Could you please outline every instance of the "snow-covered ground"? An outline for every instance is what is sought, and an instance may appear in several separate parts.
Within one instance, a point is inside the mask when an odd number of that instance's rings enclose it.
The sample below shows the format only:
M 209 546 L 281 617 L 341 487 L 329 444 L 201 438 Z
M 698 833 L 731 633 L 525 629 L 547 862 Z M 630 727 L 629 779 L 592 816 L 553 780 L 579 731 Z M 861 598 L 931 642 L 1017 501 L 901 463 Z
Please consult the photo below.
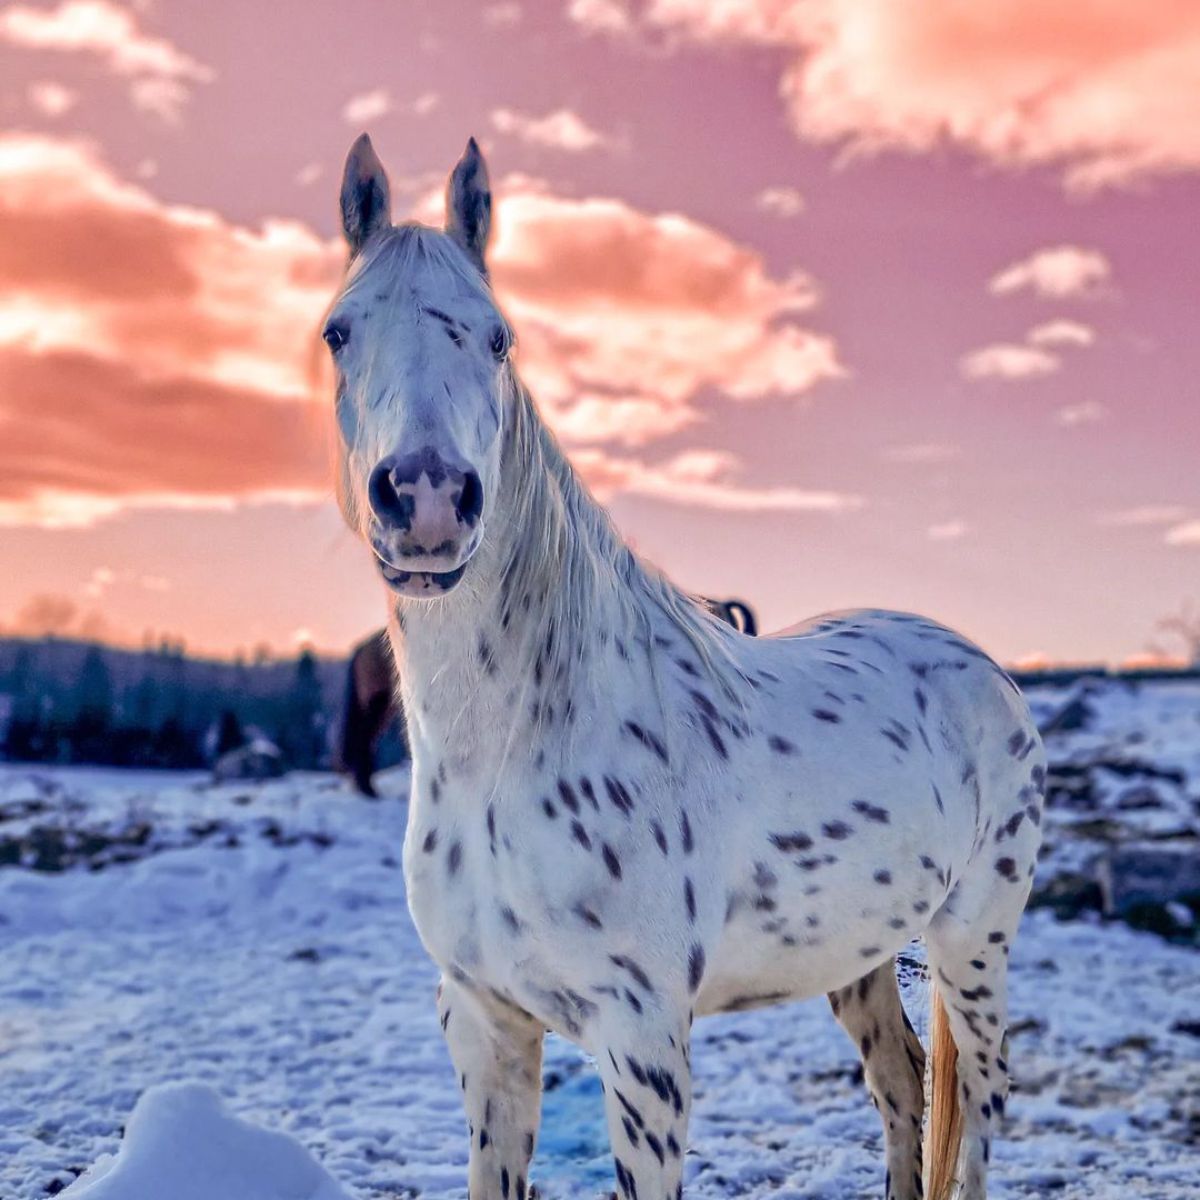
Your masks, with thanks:
M 383 802 L 364 802 L 328 775 L 295 775 L 268 783 L 211 785 L 203 777 L 2 767 L 0 771 L 0 863 L 0 906 L 0 1200 L 32 1200 L 59 1192 L 96 1161 L 100 1166 L 70 1190 L 84 1200 L 322 1200 L 465 1196 L 466 1124 L 433 1007 L 434 975 L 406 914 L 400 865 L 407 778 L 402 770 L 382 778 Z M 1064 924 L 1043 910 L 1028 915 L 1012 957 L 1012 1049 L 1015 1089 L 993 1164 L 994 1196 L 1190 1200 L 1200 1194 L 1200 953 L 1089 914 Z M 878 1122 L 859 1079 L 856 1055 L 821 1001 L 699 1021 L 694 1036 L 696 1091 L 687 1174 L 690 1197 L 855 1198 L 882 1193 L 883 1160 Z M 544 1117 L 533 1173 L 543 1197 L 591 1197 L 612 1187 L 598 1078 L 574 1047 L 551 1037 L 546 1051 Z M 1200 720 L 1180 716 L 1177 728 L 1155 708 L 1137 753 L 1160 763 L 1186 756 L 1185 799 L 1200 797 Z M 1120 700 L 1104 711 L 1127 732 L 1148 710 Z M 905 995 L 919 1031 L 925 1029 L 923 986 L 917 981 Z M 132 1123 L 129 1118 L 144 1091 L 175 1080 L 207 1086 L 151 1091 Z M 1082 732 L 1066 748 L 1083 754 Z M 291 1135 L 264 1141 L 264 1128 Z

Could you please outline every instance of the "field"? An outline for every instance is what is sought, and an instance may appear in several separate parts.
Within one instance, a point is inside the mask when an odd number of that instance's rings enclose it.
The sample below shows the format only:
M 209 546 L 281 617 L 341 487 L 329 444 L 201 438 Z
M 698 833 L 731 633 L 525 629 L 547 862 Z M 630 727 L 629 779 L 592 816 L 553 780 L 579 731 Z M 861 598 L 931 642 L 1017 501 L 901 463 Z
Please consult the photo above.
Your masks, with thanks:
M 434 975 L 406 914 L 400 865 L 408 777 L 401 768 L 382 777 L 383 801 L 363 801 L 328 774 L 295 774 L 270 783 L 211 785 L 205 775 L 6 766 L 0 778 L 0 1199 L 29 1200 L 62 1192 L 92 1200 L 277 1200 L 465 1196 L 466 1127 L 433 1008 Z M 1200 1193 L 1200 965 L 1193 912 L 1177 898 L 1150 897 L 1136 872 L 1161 877 L 1161 854 L 1195 865 L 1200 813 L 1200 687 L 1101 683 L 1086 697 L 1082 727 L 1051 735 L 1052 786 L 1038 908 L 1027 916 L 1013 954 L 1011 1052 L 1015 1093 L 993 1161 L 994 1196 L 1188 1200 Z M 851 1048 L 822 1001 L 700 1021 L 694 1041 L 696 1092 L 685 1181 L 690 1196 L 844 1200 L 882 1193 L 882 1139 Z M 593 1196 L 612 1188 L 598 1079 L 579 1051 L 552 1037 L 546 1051 L 544 1121 L 533 1176 L 544 1197 Z M 231 1126 L 201 1089 L 152 1091 L 121 1143 L 132 1110 L 145 1089 L 178 1080 L 207 1085 L 245 1125 Z M 924 1034 L 926 993 L 917 946 L 904 972 L 909 1013 Z M 1040 717 L 1050 719 L 1078 694 L 1046 691 L 1035 698 Z M 1118 905 L 1128 920 L 1105 918 L 1096 907 Z M 285 1131 L 294 1141 L 271 1141 L 262 1130 Z

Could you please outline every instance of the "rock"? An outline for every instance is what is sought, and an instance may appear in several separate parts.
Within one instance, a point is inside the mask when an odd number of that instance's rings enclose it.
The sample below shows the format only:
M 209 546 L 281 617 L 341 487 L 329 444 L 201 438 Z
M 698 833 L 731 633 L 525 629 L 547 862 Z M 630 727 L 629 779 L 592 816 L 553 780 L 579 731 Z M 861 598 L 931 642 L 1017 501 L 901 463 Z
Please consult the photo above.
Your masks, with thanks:
M 1101 911 L 1103 906 L 1103 895 L 1100 887 L 1093 878 L 1079 872 L 1061 872 L 1033 890 L 1028 903 L 1029 908 L 1051 908 L 1059 919 L 1073 919 L 1086 910 Z
M 1103 899 L 1104 911 L 1107 915 L 1126 916 L 1136 905 L 1164 906 L 1172 902 L 1200 904 L 1200 858 L 1195 843 L 1178 844 L 1114 846 L 1098 862 L 1098 879 Z
M 266 738 L 256 737 L 248 744 L 236 750 L 230 751 L 220 757 L 215 764 L 213 770 L 214 781 L 219 783 L 242 780 L 263 780 L 277 778 L 285 774 L 281 750 Z
M 1080 731 L 1088 728 L 1095 719 L 1095 710 L 1087 701 L 1085 694 L 1077 694 L 1063 704 L 1041 723 L 1039 730 L 1043 736 L 1059 733 Z

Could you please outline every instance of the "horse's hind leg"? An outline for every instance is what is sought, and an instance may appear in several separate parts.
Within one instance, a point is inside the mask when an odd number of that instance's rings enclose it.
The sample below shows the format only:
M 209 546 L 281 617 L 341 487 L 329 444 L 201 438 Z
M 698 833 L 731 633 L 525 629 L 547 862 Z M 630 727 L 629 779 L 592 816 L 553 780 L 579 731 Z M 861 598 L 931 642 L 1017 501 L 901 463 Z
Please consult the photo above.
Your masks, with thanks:
M 859 1049 L 869 1090 L 884 1125 L 887 1170 L 885 1200 L 918 1200 L 922 1195 L 921 1128 L 923 1109 L 924 1051 L 902 1008 L 893 961 L 883 964 L 853 984 L 828 996 L 835 1017 Z

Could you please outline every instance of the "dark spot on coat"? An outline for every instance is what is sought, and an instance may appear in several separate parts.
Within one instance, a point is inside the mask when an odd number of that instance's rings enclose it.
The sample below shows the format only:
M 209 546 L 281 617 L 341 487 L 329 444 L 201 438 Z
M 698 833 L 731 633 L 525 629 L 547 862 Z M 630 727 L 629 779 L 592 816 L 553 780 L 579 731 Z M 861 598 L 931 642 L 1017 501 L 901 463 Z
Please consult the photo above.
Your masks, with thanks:
M 857 800 L 852 803 L 853 809 L 871 821 L 883 824 L 888 824 L 890 820 L 889 810 L 864 800 Z
M 615 879 L 620 879 L 622 875 L 621 866 L 618 857 L 612 848 L 607 842 L 602 845 L 602 855 L 604 863 L 610 874 Z

